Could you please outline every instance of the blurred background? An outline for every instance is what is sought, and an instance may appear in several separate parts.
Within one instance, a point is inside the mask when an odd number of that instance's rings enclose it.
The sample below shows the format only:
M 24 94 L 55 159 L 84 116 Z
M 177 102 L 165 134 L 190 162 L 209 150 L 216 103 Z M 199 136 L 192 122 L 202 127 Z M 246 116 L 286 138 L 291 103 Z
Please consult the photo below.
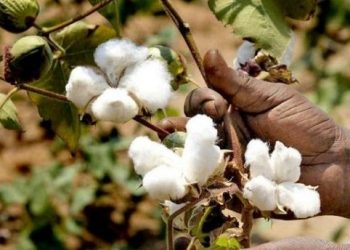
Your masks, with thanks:
M 160 206 L 145 195 L 126 155 L 128 146 L 134 136 L 147 134 L 155 138 L 154 133 L 140 127 L 132 121 L 122 126 L 116 126 L 110 123 L 101 123 L 85 128 L 81 139 L 79 152 L 73 156 L 67 149 L 64 144 L 50 129 L 50 124 L 40 119 L 36 108 L 24 92 L 16 95 L 14 99 L 24 131 L 16 132 L 0 128 L 0 249 L 32 250 L 37 249 L 61 250 L 112 249 L 165 249 L 164 241 L 165 229 Z M 320 2 L 316 17 L 306 22 L 291 22 L 297 35 L 297 42 L 292 70 L 299 82 L 295 87 L 332 116 L 339 123 L 350 128 L 350 24 L 350 0 L 325 0 Z M 123 25 L 122 35 L 140 44 L 151 45 L 159 44 L 170 46 L 186 58 L 189 75 L 201 86 L 205 86 L 200 75 L 182 38 L 162 10 L 158 0 L 121 0 L 121 18 Z M 174 5 L 191 27 L 196 41 L 202 54 L 213 47 L 219 49 L 227 61 L 231 64 L 242 41 L 233 35 L 230 29 L 219 23 L 209 9 L 205 0 L 189 1 L 174 0 Z M 304 235 L 337 242 L 350 242 L 350 228 L 347 219 L 328 216 L 301 221 L 287 222 L 275 220 L 270 221 L 260 220 L 255 224 L 253 239 L 255 244 L 287 237 Z M 87 0 L 40 0 L 41 10 L 37 24 L 45 25 L 54 24 L 84 12 L 91 7 Z M 183 115 L 183 102 L 186 94 L 195 85 L 184 85 L 176 94 L 167 112 L 169 116 Z M 35 34 L 36 30 L 32 29 L 23 34 L 16 35 L 0 30 L 0 43 L 2 47 L 10 45 L 21 36 L 28 34 Z M 108 24 L 103 17 L 96 13 L 85 20 L 93 24 Z M 7 93 L 12 87 L 0 81 L 0 93 Z M 151 119 L 153 123 L 159 121 L 163 116 L 159 115 Z

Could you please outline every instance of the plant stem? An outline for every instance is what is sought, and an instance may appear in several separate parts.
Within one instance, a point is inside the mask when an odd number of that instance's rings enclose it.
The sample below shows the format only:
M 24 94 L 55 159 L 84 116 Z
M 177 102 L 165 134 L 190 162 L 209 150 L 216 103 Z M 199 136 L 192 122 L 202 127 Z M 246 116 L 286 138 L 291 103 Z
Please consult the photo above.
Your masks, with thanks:
M 242 220 L 243 225 L 242 227 L 243 231 L 242 236 L 242 240 L 240 241 L 241 245 L 245 248 L 249 248 L 250 246 L 250 236 L 253 225 L 253 216 L 254 208 L 249 204 L 250 205 L 245 205 L 242 211 L 241 222 Z
M 113 1 L 114 0 L 102 0 L 101 2 L 95 5 L 94 6 L 94 7 L 89 10 L 81 15 L 75 17 L 71 19 L 61 23 L 55 26 L 47 28 L 45 27 L 41 28 L 41 31 L 46 35 L 64 28 L 92 14 L 100 9 L 104 7 Z
M 58 94 L 54 92 L 39 88 L 26 84 L 20 84 L 22 85 L 18 85 L 18 88 L 31 92 L 47 97 L 61 102 L 69 102 L 69 101 L 66 96 L 59 94 Z
M 211 193 L 203 191 L 205 192 L 202 192 L 199 198 L 191 202 L 175 212 L 169 216 L 167 223 L 167 250 L 174 250 L 173 230 L 173 222 L 175 218 L 184 212 L 193 207 L 203 200 L 209 197 Z
M 204 80 L 206 81 L 206 77 L 202 59 L 197 46 L 195 42 L 188 23 L 184 22 L 184 21 L 177 11 L 168 0 L 161 0 L 162 3 L 164 7 L 164 9 L 167 14 L 172 20 L 176 26 L 183 37 L 197 65 Z
M 10 91 L 8 93 L 5 98 L 0 104 L 0 110 L 4 107 L 8 100 L 10 100 L 10 98 L 20 90 L 17 86 L 16 88 L 14 88 Z
M 170 134 L 169 132 L 151 123 L 146 120 L 141 116 L 137 116 L 132 119 L 144 126 L 154 131 L 159 134 L 161 138 L 165 137 Z

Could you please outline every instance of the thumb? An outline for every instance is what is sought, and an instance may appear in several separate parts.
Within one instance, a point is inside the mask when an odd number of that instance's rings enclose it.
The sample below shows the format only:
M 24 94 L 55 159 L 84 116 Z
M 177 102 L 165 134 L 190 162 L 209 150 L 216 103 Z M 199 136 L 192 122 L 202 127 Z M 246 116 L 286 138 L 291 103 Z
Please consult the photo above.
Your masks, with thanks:
M 205 55 L 204 62 L 204 67 L 208 81 L 209 87 L 217 91 L 222 95 L 233 105 L 248 113 L 258 113 L 266 111 L 282 103 L 293 96 L 296 92 L 296 91 L 284 84 L 278 83 L 272 83 L 260 80 L 250 77 L 242 71 L 236 71 L 229 67 L 221 55 L 217 50 L 211 50 Z

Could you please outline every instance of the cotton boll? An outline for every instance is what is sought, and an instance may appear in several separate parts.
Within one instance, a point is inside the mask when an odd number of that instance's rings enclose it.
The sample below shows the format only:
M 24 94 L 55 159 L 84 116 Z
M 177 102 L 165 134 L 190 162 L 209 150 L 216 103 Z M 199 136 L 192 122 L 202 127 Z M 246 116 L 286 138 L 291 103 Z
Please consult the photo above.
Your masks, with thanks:
M 165 63 L 157 59 L 150 59 L 143 62 L 137 64 L 132 67 L 127 68 L 124 75 L 120 81 L 119 86 L 128 90 L 133 93 L 147 110 L 153 113 L 159 109 L 164 109 L 167 105 L 172 94 L 171 85 L 172 76 L 171 76 Z
M 236 59 L 234 60 L 233 67 L 236 71 L 237 70 L 241 69 L 241 65 L 243 65 L 249 61 L 249 60 L 254 58 L 256 53 L 256 51 L 255 44 L 248 41 L 244 41 L 240 47 L 238 49 Z
M 187 187 L 182 175 L 181 168 L 176 168 L 162 165 L 155 168 L 146 174 L 143 179 L 143 186 L 148 193 L 153 198 L 161 200 L 177 200 L 182 198 L 186 195 L 188 191 L 188 187 Z
M 75 104 L 79 109 L 84 109 L 93 98 L 101 94 L 105 89 L 110 88 L 106 81 L 103 75 L 95 69 L 91 67 L 78 66 L 72 70 L 69 78 L 68 83 L 65 88 L 66 90 L 66 94 L 67 98 Z
M 279 183 L 284 182 L 297 182 L 300 177 L 301 170 L 300 166 L 302 159 L 301 155 L 298 150 L 290 147 L 287 147 L 282 143 L 277 140 L 274 150 L 271 155 L 271 164 L 274 170 L 275 176 L 275 181 Z
M 156 167 L 160 165 L 174 166 L 175 167 L 181 166 L 180 164 L 181 158 L 172 151 L 167 148 L 163 145 L 159 143 L 150 140 L 148 137 L 143 136 L 141 137 L 137 137 L 131 144 L 128 151 L 129 157 L 133 160 L 134 166 L 136 173 L 143 176 L 150 171 Z
M 130 120 L 138 114 L 139 108 L 136 102 L 131 98 L 126 90 L 121 89 L 107 88 L 92 104 L 91 109 L 94 116 L 97 120 L 115 122 L 120 123 L 124 123 Z
M 250 177 L 253 178 L 262 175 L 271 180 L 273 180 L 274 175 L 270 160 L 269 152 L 269 148 L 267 144 L 258 139 L 253 139 L 248 143 L 247 148 L 245 154 L 245 164 L 248 168 L 249 166 L 250 173 Z
M 187 181 L 191 183 L 197 183 L 200 185 L 204 185 L 210 176 L 214 173 L 220 162 L 221 156 L 220 148 L 214 144 L 217 138 L 217 131 L 214 127 L 213 121 L 208 117 L 204 115 L 197 115 L 189 120 L 186 126 L 187 135 L 182 156 L 184 172 L 184 175 Z
M 306 186 L 304 184 L 288 182 L 284 182 L 286 183 L 279 184 L 277 188 L 278 200 L 279 204 L 291 210 L 297 218 L 305 218 L 310 217 L 316 215 L 320 212 L 320 198 L 319 194 L 314 187 Z
M 277 208 L 276 189 L 276 184 L 263 176 L 258 176 L 248 181 L 244 187 L 243 192 L 243 196 L 250 201 L 258 208 L 262 211 L 272 211 L 276 209 Z
M 96 63 L 107 75 L 113 87 L 116 87 L 121 76 L 127 67 L 131 66 L 139 62 L 147 59 L 148 55 L 148 48 L 141 46 L 137 46 L 132 42 L 128 40 L 113 39 L 106 42 L 98 46 L 94 54 L 94 58 Z
M 209 117 L 205 115 L 196 115 L 189 120 L 186 125 L 187 136 L 187 140 L 190 141 L 195 141 L 192 143 L 198 143 L 202 144 L 205 143 L 209 144 L 214 145 L 217 139 L 217 129 L 215 128 L 213 120 Z
M 184 175 L 187 181 L 191 183 L 197 183 L 202 186 L 207 182 L 210 176 L 214 173 L 216 169 L 219 164 L 220 156 L 220 148 L 217 146 L 209 145 L 189 144 L 185 144 L 185 146 L 182 157 L 183 161 L 183 167 Z

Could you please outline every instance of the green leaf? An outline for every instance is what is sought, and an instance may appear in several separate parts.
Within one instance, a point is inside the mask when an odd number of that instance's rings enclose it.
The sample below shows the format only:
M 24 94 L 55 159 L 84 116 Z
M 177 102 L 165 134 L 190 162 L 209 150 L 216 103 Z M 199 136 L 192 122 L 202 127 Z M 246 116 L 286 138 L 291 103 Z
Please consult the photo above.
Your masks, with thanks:
M 101 25 L 101 26 L 96 25 L 88 24 L 84 22 L 80 21 L 69 26 L 54 35 L 53 38 L 65 51 L 65 54 L 62 59 L 66 62 L 72 66 L 77 65 L 94 65 L 93 54 L 97 46 L 102 43 L 106 41 L 116 37 L 116 34 L 114 30 L 106 26 Z
M 74 193 L 73 198 L 73 200 L 71 206 L 71 210 L 73 214 L 79 213 L 84 207 L 88 205 L 94 200 L 97 187 L 94 185 L 89 185 L 91 186 L 86 186 L 78 188 Z
M 207 250 L 238 250 L 240 249 L 240 245 L 237 239 L 226 235 L 220 235 L 215 241 L 213 245 Z
M 276 2 L 280 7 L 283 11 L 284 14 L 288 17 L 299 20 L 307 20 L 311 18 L 314 14 L 316 10 L 317 4 L 317 0 L 275 0 Z
M 25 204 L 29 198 L 30 194 L 30 192 L 27 187 L 28 185 L 27 181 L 26 181 L 22 179 L 18 179 L 11 183 L 7 183 L 0 186 L 0 200 L 6 204 L 10 205 L 11 204 Z
M 20 130 L 22 129 L 18 119 L 17 112 L 17 110 L 13 102 L 9 99 L 9 101 L 8 99 L 2 108 L 1 107 L 0 114 L 0 128 L 1 126 L 7 129 L 16 130 Z M 2 102 L 5 101 L 6 97 L 6 95 L 0 93 L 0 103 L 4 103 Z
M 67 145 L 73 152 L 78 148 L 78 142 L 80 135 L 80 124 L 78 112 L 72 103 L 65 103 L 53 100 L 43 96 L 35 94 L 30 94 L 31 98 L 38 107 L 39 113 L 44 120 L 50 120 L 52 128 L 55 132 Z M 49 75 L 43 79 L 32 84 L 37 87 L 59 93 L 64 93 L 67 80 L 70 71 L 66 63 L 56 61 Z
M 34 191 L 32 198 L 30 202 L 30 210 L 34 215 L 38 216 L 46 214 L 47 210 L 51 207 L 50 204 L 49 195 L 47 190 L 44 185 L 39 185 L 41 186 L 37 186 L 33 191 Z
M 111 24 L 117 32 L 119 34 L 120 29 L 119 10 L 120 12 L 119 7 L 120 1 L 118 0 L 113 0 L 112 2 L 103 8 L 99 10 L 99 13 L 107 19 Z M 101 0 L 89 0 L 89 2 L 93 5 L 95 5 L 103 1 Z
M 291 30 L 288 25 L 283 14 L 278 5 L 276 5 L 275 0 L 209 0 L 209 6 L 218 19 L 226 25 L 232 26 L 234 33 L 240 36 L 244 39 L 254 42 L 258 48 L 262 49 L 277 59 L 280 59 L 286 50 L 288 46 L 291 36 Z

